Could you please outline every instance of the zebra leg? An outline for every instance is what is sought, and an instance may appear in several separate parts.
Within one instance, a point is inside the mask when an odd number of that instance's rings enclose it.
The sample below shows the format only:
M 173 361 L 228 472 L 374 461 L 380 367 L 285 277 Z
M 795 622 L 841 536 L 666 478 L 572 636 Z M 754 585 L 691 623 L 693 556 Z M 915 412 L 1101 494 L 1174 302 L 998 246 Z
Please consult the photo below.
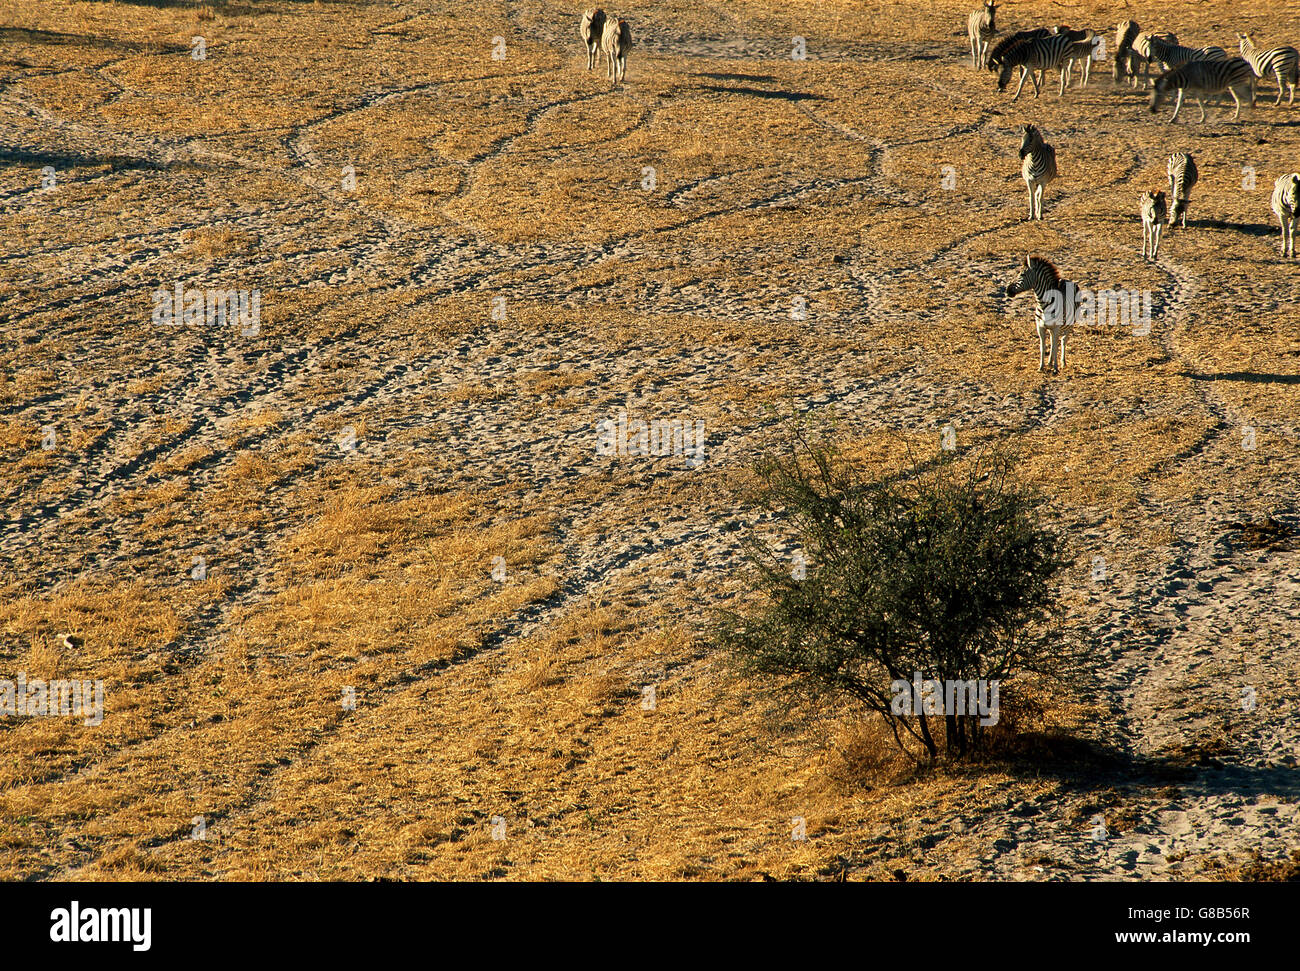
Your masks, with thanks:
M 1182 105 L 1184 94 L 1184 89 L 1179 88 L 1174 111 L 1169 123 L 1175 123 Z
M 1230 87 L 1228 90 L 1234 101 L 1235 105 L 1235 109 L 1233 118 L 1234 122 L 1238 119 L 1242 103 L 1242 99 L 1239 98 L 1234 88 Z M 1279 103 L 1280 101 L 1280 89 L 1279 91 Z M 1252 97 L 1254 92 L 1252 87 Z
M 1036 219 L 1042 221 L 1042 199 L 1044 187 L 1044 183 L 1040 182 L 1035 186 L 1034 193 L 1034 205 L 1036 212 Z
M 1026 77 L 1031 75 L 1030 73 L 1026 68 L 1022 67 L 1022 74 L 1015 95 L 1013 96 L 1012 103 L 1015 103 L 1021 93 Z
M 1278 85 L 1278 91 L 1275 103 L 1275 107 L 1280 106 L 1283 92 L 1283 88 L 1285 83 L 1280 65 L 1274 66 L 1274 72 Z M 1252 107 L 1254 106 L 1252 99 Z
M 1147 249 L 1149 233 L 1149 229 L 1145 223 L 1144 223 L 1142 231 L 1142 240 L 1140 254 L 1144 259 L 1147 257 Z
M 1158 252 L 1163 228 L 1158 221 L 1154 228 L 1154 236 L 1152 254 L 1152 261 L 1158 260 Z
M 1043 371 L 1047 355 L 1047 345 L 1046 347 L 1047 331 L 1045 325 L 1039 324 L 1037 328 L 1039 338 L 1040 350 L 1039 372 Z

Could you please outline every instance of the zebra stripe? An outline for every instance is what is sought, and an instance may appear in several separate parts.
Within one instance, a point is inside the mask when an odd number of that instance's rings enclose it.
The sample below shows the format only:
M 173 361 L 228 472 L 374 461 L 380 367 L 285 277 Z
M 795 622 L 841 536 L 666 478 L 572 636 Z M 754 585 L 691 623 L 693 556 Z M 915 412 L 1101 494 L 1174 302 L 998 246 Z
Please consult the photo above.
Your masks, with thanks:
M 614 88 L 625 79 L 627 55 L 632 46 L 630 28 L 626 21 L 618 17 L 607 17 L 602 35 L 601 49 L 607 56 L 607 74 Z
M 970 43 L 972 58 L 972 67 L 982 67 L 988 54 L 989 46 L 996 33 L 996 0 L 985 0 L 984 7 L 980 10 L 971 13 L 968 18 L 968 38 Z
M 1038 257 L 1026 256 L 1022 273 L 1018 281 L 1007 286 L 1004 294 L 1009 298 L 1023 292 L 1032 291 L 1037 301 L 1035 315 L 1040 347 L 1040 372 L 1046 363 L 1058 372 L 1064 367 L 1065 341 L 1073 327 L 1078 305 L 1077 287 L 1071 282 L 1063 281 L 1056 267 L 1048 260 Z M 1049 336 L 1051 343 L 1050 355 L 1046 352 Z
M 1284 84 L 1289 90 L 1288 105 L 1293 105 L 1296 84 L 1300 79 L 1300 51 L 1293 47 L 1285 46 L 1264 51 L 1255 47 L 1248 34 L 1238 34 L 1241 55 L 1251 66 L 1256 76 L 1261 79 L 1272 73 L 1278 84 L 1278 91 L 1275 106 L 1280 105 Z
M 1158 256 L 1163 226 L 1167 213 L 1166 197 L 1164 192 L 1146 191 L 1142 196 L 1140 202 L 1140 211 L 1143 227 L 1143 235 L 1141 255 L 1154 261 Z
M 1176 121 L 1186 92 L 1190 94 L 1197 102 L 1201 112 L 1201 123 L 1206 119 L 1202 97 L 1213 96 L 1228 92 L 1236 104 L 1233 121 L 1239 117 L 1243 94 L 1253 95 L 1255 75 L 1249 63 L 1241 58 L 1226 60 L 1193 60 L 1162 75 L 1155 83 L 1149 103 L 1151 113 L 1158 111 L 1160 104 L 1176 90 L 1177 100 L 1170 122 Z M 1156 49 L 1153 41 L 1153 54 Z
M 1041 90 L 1038 77 L 1033 77 L 1035 71 L 1060 70 L 1075 43 L 1082 39 L 1091 39 L 1078 36 L 1072 31 L 1036 38 L 1023 40 L 1011 46 L 1002 57 L 998 86 L 998 91 L 1005 91 L 1012 73 L 1018 67 L 1022 72 L 1019 84 L 1012 102 L 1018 100 L 1027 76 L 1032 77 L 1037 97 Z M 1064 72 L 1062 72 L 1061 95 L 1064 93 Z
M 1116 34 L 1116 47 L 1113 65 L 1113 77 L 1117 84 L 1125 78 L 1136 78 L 1133 68 L 1135 60 L 1133 56 L 1133 44 L 1139 34 L 1139 25 L 1135 21 L 1125 20 L 1118 23 Z
M 1183 228 L 1186 228 L 1186 220 L 1191 191 L 1198 181 L 1198 170 L 1192 154 L 1179 150 L 1171 155 L 1167 164 L 1167 171 L 1170 186 L 1169 195 L 1173 203 L 1168 221 L 1171 228 L 1181 216 Z
M 589 8 L 583 13 L 579 32 L 587 51 L 587 67 L 589 71 L 594 67 L 598 54 L 606 18 L 605 12 L 599 8 Z
M 1294 237 L 1297 219 L 1300 218 L 1300 173 L 1294 172 L 1280 177 L 1276 180 L 1271 202 L 1273 211 L 1277 216 L 1281 225 L 1282 239 L 1282 256 L 1295 257 Z
M 1163 63 L 1169 71 L 1197 61 L 1224 61 L 1230 59 L 1227 51 L 1220 47 L 1212 46 L 1196 49 L 1184 47 L 1151 34 L 1146 40 L 1150 56 Z
M 1029 193 L 1029 220 L 1042 220 L 1042 201 L 1043 191 L 1046 185 L 1058 177 L 1058 173 L 1055 148 L 1045 142 L 1039 130 L 1033 124 L 1025 124 L 1020 127 L 1022 138 L 1019 154 L 1022 159 L 1022 175 Z

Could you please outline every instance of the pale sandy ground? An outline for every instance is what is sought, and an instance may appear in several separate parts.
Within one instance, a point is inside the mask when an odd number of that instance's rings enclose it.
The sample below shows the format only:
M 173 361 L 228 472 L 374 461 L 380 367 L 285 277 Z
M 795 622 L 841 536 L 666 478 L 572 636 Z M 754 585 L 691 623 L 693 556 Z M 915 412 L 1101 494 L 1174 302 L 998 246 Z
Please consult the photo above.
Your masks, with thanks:
M 573 28 L 554 5 L 505 4 L 510 39 L 557 51 L 576 91 L 528 110 L 524 125 L 455 163 L 461 188 L 438 206 L 449 222 L 433 227 L 358 200 L 336 186 L 340 123 L 406 99 L 454 95 L 457 81 L 375 76 L 363 93 L 269 138 L 172 136 L 114 122 L 120 51 L 72 70 L 91 82 L 87 106 L 50 108 L 35 79 L 12 65 L 0 94 L 0 275 L 9 380 L 41 370 L 3 406 L 4 421 L 27 428 L 78 420 L 95 431 L 6 499 L 0 557 L 38 593 L 82 576 L 165 578 L 217 545 L 228 598 L 190 618 L 182 653 L 202 654 L 221 642 L 229 613 L 268 596 L 278 545 L 300 522 L 274 515 L 248 524 L 205 515 L 201 506 L 236 461 L 227 439 L 271 453 L 296 434 L 314 443 L 316 463 L 336 461 L 339 429 L 364 417 L 363 460 L 407 463 L 398 495 L 432 481 L 502 491 L 499 504 L 552 514 L 560 544 L 559 593 L 507 620 L 487 644 L 500 653 L 607 585 L 634 587 L 644 597 L 730 577 L 745 520 L 724 491 L 689 480 L 744 465 L 770 422 L 723 390 L 734 380 L 798 389 L 803 406 L 832 405 L 855 419 L 903 430 L 980 427 L 1035 433 L 1063 426 L 1105 397 L 1108 345 L 1085 334 L 1074 339 L 1072 373 L 1038 382 L 1024 304 L 1004 319 L 1024 382 L 1014 387 L 948 361 L 937 370 L 932 337 L 908 347 L 897 328 L 873 332 L 872 319 L 941 327 L 943 287 L 1000 316 L 988 294 L 1009 277 L 1023 240 L 1001 245 L 1000 234 L 1019 232 L 1024 189 L 1015 182 L 973 204 L 988 228 L 912 249 L 863 237 L 835 252 L 763 223 L 727 244 L 725 258 L 751 275 L 742 288 L 707 275 L 672 286 L 652 267 L 704 264 L 718 256 L 695 230 L 724 218 L 827 205 L 874 225 L 922 213 L 942 221 L 947 204 L 907 170 L 918 144 L 985 136 L 1012 174 L 1015 148 L 985 77 L 950 95 L 954 120 L 946 132 L 861 126 L 820 77 L 824 100 L 786 104 L 789 119 L 844 157 L 843 173 L 727 174 L 670 183 L 661 204 L 681 213 L 669 230 L 503 243 L 479 225 L 476 180 L 514 153 L 547 153 L 550 122 L 570 106 L 622 96 L 632 124 L 645 127 L 668 101 L 640 78 L 656 69 L 761 76 L 786 44 L 780 26 L 754 26 L 725 8 L 689 29 L 641 24 L 626 93 L 614 97 L 578 67 Z M 1284 855 L 1300 843 L 1295 713 L 1300 702 L 1300 554 L 1293 539 L 1271 550 L 1248 547 L 1226 523 L 1265 514 L 1295 526 L 1295 357 L 1260 412 L 1225 381 L 1193 381 L 1182 400 L 1151 396 L 1151 415 L 1189 415 L 1205 429 L 1135 482 L 1138 519 L 1174 538 L 1153 548 L 1096 504 L 1062 501 L 1058 510 L 1081 557 L 1074 618 L 1096 632 L 1102 705 L 1112 714 L 1094 733 L 1131 762 L 1116 775 L 1129 823 L 1102 843 L 1088 839 L 1086 820 L 1107 808 L 1094 783 L 1067 787 L 1042 804 L 1010 799 L 932 822 L 918 845 L 935 848 L 957 833 L 986 843 L 978 865 L 950 867 L 954 875 L 1017 879 L 1190 877 L 1183 856 Z M 259 240 L 256 253 L 225 258 L 215 279 L 264 280 L 264 338 L 147 328 L 149 280 L 175 278 L 185 232 L 225 217 Z M 1285 318 L 1274 340 L 1296 348 L 1294 301 L 1278 303 L 1179 249 L 1175 234 L 1155 280 L 1161 317 L 1143 356 L 1169 365 L 1159 372 L 1252 370 L 1203 360 L 1188 331 L 1214 312 L 1202 297 L 1213 291 L 1245 320 L 1269 304 Z M 643 415 L 705 417 L 713 429 L 704 473 L 663 458 L 624 474 L 593 454 L 592 425 L 625 406 Z M 189 472 L 193 547 L 159 547 L 142 538 L 142 512 L 115 513 L 114 497 L 159 480 L 156 464 L 199 445 L 214 452 Z M 759 327 L 788 308 L 791 262 L 813 309 L 796 342 L 758 336 L 741 346 L 665 338 L 651 321 L 669 313 Z M 487 322 L 435 339 L 420 309 L 446 296 L 508 292 L 511 307 L 549 306 L 564 327 Z M 1131 261 L 1137 229 L 1060 216 L 1058 248 L 1077 246 L 1079 274 Z M 1120 147 L 1126 122 L 1119 112 L 1095 124 L 1119 159 L 1112 178 L 1125 200 L 1161 177 L 1163 145 Z M 958 37 L 897 51 L 879 37 L 822 46 L 815 55 L 865 71 L 912 57 L 957 59 Z M 574 500 L 570 486 L 623 475 L 683 489 L 684 499 L 640 514 L 635 505 Z M 277 293 L 332 288 L 356 310 L 318 330 L 276 316 Z M 1220 765 L 1192 766 L 1162 789 L 1157 756 L 1214 736 L 1232 743 Z M 1105 185 L 1068 183 L 1049 192 L 1049 214 L 1081 210 Z M 522 376 L 574 372 L 538 406 L 515 399 Z M 605 305 L 644 316 L 616 345 L 589 315 Z M 90 859 L 73 842 L 36 873 L 71 876 Z M 420 293 L 409 308 L 369 310 L 364 299 L 405 289 Z M 424 5 L 396 4 L 386 18 L 394 45 Z M 1107 582 L 1088 587 L 1085 564 L 1100 551 L 1113 564 Z M 289 417 L 264 429 L 239 429 L 257 408 Z M 294 487 L 292 475 L 269 486 L 262 500 L 271 511 Z M 55 193 L 33 187 L 43 163 L 62 170 Z M 1261 450 L 1242 454 L 1241 425 L 1260 428 Z M 1256 258 L 1273 264 L 1263 232 L 1248 238 Z M 1241 686 L 1257 686 L 1258 708 L 1242 711 Z M 276 188 L 253 203 L 241 198 L 264 180 Z M 1196 484 L 1181 492 L 1160 486 L 1171 475 Z M 389 327 L 371 328 L 368 313 L 392 314 Z M 320 392 L 329 374 L 341 374 L 336 395 Z M 897 850 L 900 860 L 923 860 L 927 850 Z M 909 91 L 937 96 L 924 76 Z M 858 200 L 872 201 L 870 217 L 854 216 Z M 501 390 L 458 398 L 461 388 Z

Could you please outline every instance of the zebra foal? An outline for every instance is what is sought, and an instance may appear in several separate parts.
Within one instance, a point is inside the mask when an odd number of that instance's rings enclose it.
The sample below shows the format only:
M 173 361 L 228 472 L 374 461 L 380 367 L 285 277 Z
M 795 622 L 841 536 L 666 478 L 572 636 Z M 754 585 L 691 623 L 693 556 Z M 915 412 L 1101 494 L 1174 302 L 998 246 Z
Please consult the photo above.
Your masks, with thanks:
M 1143 227 L 1142 256 L 1153 261 L 1158 259 L 1158 254 L 1164 221 L 1167 213 L 1166 197 L 1164 191 L 1145 191 L 1140 200 L 1140 211 Z

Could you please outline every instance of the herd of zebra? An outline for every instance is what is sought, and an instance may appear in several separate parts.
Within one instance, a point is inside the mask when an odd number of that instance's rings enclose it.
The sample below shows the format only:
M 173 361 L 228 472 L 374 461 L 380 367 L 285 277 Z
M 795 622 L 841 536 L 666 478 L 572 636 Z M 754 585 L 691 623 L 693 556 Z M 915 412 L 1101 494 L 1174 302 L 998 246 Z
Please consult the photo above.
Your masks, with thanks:
M 587 52 L 587 69 L 591 71 L 600 52 L 605 54 L 607 65 L 607 76 L 611 82 L 611 87 L 616 87 L 625 77 L 627 55 L 632 46 L 631 32 L 627 21 L 621 18 L 608 16 L 601 8 L 588 8 L 583 13 L 579 29 L 579 33 Z
M 1194 49 L 1179 45 L 1173 33 L 1143 33 L 1136 21 L 1124 20 L 1118 24 L 1113 62 L 1114 81 L 1147 85 L 1152 65 L 1158 65 L 1164 72 L 1151 84 L 1150 109 L 1154 114 L 1166 99 L 1177 95 L 1171 122 L 1176 121 L 1186 94 L 1195 98 L 1205 121 L 1203 97 L 1230 95 L 1236 103 L 1233 120 L 1237 120 L 1246 95 L 1254 106 L 1256 81 L 1272 76 L 1279 86 L 1275 106 L 1279 104 L 1284 88 L 1288 93 L 1288 105 L 1293 104 L 1296 84 L 1300 82 L 1300 51 L 1290 45 L 1265 50 L 1255 46 L 1249 34 L 1237 34 L 1240 57 L 1232 57 L 1223 47 L 1211 46 Z M 998 74 L 998 91 L 1004 91 L 1017 70 L 1021 73 L 1013 102 L 1018 99 L 1026 79 L 1030 79 L 1038 96 L 1047 70 L 1060 70 L 1060 95 L 1068 88 L 1075 63 L 1081 68 L 1081 85 L 1089 83 L 1091 61 L 1104 57 L 1104 39 L 1093 29 L 1073 30 L 1066 26 L 1032 28 L 1011 33 L 997 41 L 997 0 L 985 0 L 982 8 L 970 14 L 967 23 L 973 68 L 983 67 Z
M 1256 81 L 1271 76 L 1278 86 L 1275 108 L 1287 89 L 1289 105 L 1293 104 L 1296 84 L 1300 82 L 1300 53 L 1293 47 L 1257 49 L 1249 34 L 1238 34 L 1240 57 L 1233 58 L 1221 47 L 1186 48 L 1170 33 L 1141 33 L 1138 23 L 1127 19 L 1118 25 L 1113 63 L 1114 82 L 1151 86 L 1149 105 L 1151 113 L 1176 92 L 1172 123 L 1177 119 L 1185 94 L 1195 98 L 1205 121 L 1203 98 L 1229 94 L 1236 104 L 1235 121 L 1247 96 L 1255 105 Z M 997 0 L 985 0 L 982 8 L 968 15 L 968 29 L 972 66 L 998 73 L 998 91 L 1005 91 L 1016 70 L 1021 72 L 1013 103 L 1029 78 L 1038 97 L 1047 70 L 1061 71 L 1060 95 L 1069 87 L 1073 66 L 1079 65 L 1082 85 L 1088 84 L 1090 62 L 1104 58 L 1104 41 L 1094 30 L 1072 30 L 1067 26 L 1021 30 L 997 40 Z M 1007 298 L 1026 291 L 1035 293 L 1041 371 L 1045 365 L 1059 372 L 1064 362 L 1065 340 L 1073 326 L 1075 288 L 1048 259 L 1026 255 L 1020 278 L 1005 289 Z M 1157 261 L 1163 230 L 1180 222 L 1185 230 L 1191 193 L 1200 176 L 1192 153 L 1178 150 L 1167 159 L 1168 195 L 1162 189 L 1142 192 L 1138 207 L 1142 225 L 1141 257 Z M 1056 152 L 1035 125 L 1020 126 L 1022 175 L 1029 193 L 1029 220 L 1041 220 L 1043 188 L 1058 177 Z M 1277 177 L 1270 203 L 1281 228 L 1282 257 L 1295 257 L 1294 233 L 1300 213 L 1300 171 Z M 1164 71 L 1152 82 L 1149 77 L 1152 64 Z

